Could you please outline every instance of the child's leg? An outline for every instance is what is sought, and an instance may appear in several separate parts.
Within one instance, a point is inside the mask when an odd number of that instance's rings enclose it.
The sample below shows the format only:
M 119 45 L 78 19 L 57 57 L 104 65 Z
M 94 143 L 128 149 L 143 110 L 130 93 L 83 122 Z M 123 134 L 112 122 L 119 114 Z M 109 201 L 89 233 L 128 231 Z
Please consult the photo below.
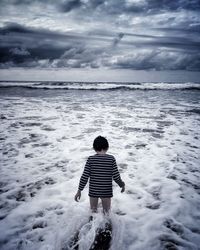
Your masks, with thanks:
M 97 212 L 98 198 L 94 197 L 90 197 L 90 207 L 92 211 L 92 212 L 96 213 Z
M 111 206 L 111 198 L 101 198 L 103 209 L 104 214 L 109 213 Z

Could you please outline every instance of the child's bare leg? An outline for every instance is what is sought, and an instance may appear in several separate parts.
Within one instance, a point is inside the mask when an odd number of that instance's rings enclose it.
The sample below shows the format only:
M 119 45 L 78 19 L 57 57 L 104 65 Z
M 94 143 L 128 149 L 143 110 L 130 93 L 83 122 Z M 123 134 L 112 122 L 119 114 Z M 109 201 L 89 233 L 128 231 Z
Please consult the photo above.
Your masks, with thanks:
M 98 198 L 94 197 L 90 197 L 90 207 L 93 213 L 96 213 L 97 212 Z
M 101 198 L 103 209 L 103 213 L 105 214 L 109 213 L 111 206 L 111 198 Z

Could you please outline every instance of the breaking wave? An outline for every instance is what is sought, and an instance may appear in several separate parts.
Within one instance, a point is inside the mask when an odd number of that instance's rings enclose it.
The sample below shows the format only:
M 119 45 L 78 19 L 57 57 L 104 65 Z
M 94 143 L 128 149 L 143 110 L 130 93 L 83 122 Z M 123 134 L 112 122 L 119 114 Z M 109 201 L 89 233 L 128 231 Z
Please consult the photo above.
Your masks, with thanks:
M 68 90 L 200 90 L 200 84 L 198 83 L 168 83 L 164 82 L 158 83 L 113 83 L 100 82 L 98 83 L 78 82 L 7 82 L 3 81 L 5 82 L 0 82 L 0 88 L 11 88 L 16 87 L 32 89 L 44 89 L 49 90 L 53 89 L 53 90 L 57 89 Z

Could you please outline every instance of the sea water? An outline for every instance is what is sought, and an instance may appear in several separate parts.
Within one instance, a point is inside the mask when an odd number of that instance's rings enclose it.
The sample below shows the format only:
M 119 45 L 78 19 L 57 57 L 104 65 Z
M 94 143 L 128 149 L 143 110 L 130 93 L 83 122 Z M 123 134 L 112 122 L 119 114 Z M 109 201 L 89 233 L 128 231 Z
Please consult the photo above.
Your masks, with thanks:
M 102 207 L 99 203 L 99 213 L 95 215 L 93 221 L 88 225 L 89 213 L 88 185 L 84 190 L 80 202 L 76 203 L 74 199 L 87 157 L 93 154 L 92 144 L 95 137 L 101 135 L 108 139 L 110 146 L 108 153 L 115 156 L 121 176 L 126 185 L 126 193 L 120 193 L 120 188 L 113 182 L 114 195 L 112 199 L 112 208 L 110 216 L 113 226 L 111 250 L 122 250 L 199 249 L 200 241 L 200 149 L 200 85 L 196 83 L 101 83 L 47 82 L 0 82 L 0 241 L 0 248 L 4 250 L 23 249 L 67 249 L 68 242 L 75 232 L 80 229 L 79 249 L 85 250 L 89 248 L 95 237 L 95 232 L 105 219 L 102 213 Z

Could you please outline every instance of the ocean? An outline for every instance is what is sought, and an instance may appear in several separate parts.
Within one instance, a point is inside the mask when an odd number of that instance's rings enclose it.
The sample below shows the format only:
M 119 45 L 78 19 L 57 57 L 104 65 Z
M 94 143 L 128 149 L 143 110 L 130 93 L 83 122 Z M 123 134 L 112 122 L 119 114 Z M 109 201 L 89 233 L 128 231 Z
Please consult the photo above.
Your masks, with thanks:
M 110 145 L 108 153 L 115 156 L 121 176 L 126 185 L 126 193 L 121 193 L 117 184 L 113 183 L 114 194 L 111 204 L 112 208 L 110 216 L 113 229 L 110 250 L 152 250 L 173 249 L 198 250 L 200 243 L 200 89 L 200 83 L 119 83 L 55 82 L 6 82 L 0 81 L 0 88 L 0 243 L 1 250 L 25 249 L 32 250 L 38 249 L 59 250 L 70 249 L 69 244 L 70 239 L 76 231 L 80 229 L 79 240 L 79 250 L 88 250 L 94 240 L 95 232 L 105 219 L 101 212 L 103 207 L 99 204 L 99 213 L 95 214 L 93 221 L 89 224 L 88 219 L 90 215 L 88 193 L 88 184 L 82 193 L 81 199 L 78 203 L 73 200 L 77 191 L 80 177 L 88 156 L 95 153 L 92 148 L 93 140 L 99 135 L 105 136 L 108 140 Z

